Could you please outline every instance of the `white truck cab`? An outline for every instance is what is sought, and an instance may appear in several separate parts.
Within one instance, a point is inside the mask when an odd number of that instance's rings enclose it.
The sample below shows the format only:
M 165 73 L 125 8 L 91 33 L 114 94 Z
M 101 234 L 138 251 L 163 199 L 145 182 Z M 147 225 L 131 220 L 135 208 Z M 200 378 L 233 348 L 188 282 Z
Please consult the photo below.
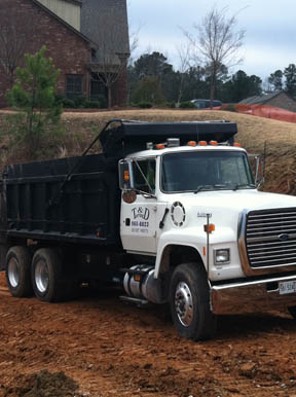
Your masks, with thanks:
M 128 287 L 131 280 L 137 284 L 137 277 L 126 275 L 125 286 L 127 294 L 158 302 L 163 296 L 163 284 L 158 281 L 169 277 L 168 295 L 174 321 L 181 334 L 187 337 L 200 339 L 210 337 L 215 329 L 216 314 L 225 314 L 253 312 L 261 309 L 289 307 L 292 313 L 296 302 L 296 197 L 258 191 L 249 163 L 247 151 L 240 147 L 220 144 L 215 141 L 189 142 L 184 147 L 175 139 L 169 140 L 163 145 L 146 144 L 149 149 L 130 154 L 119 162 L 120 185 L 122 190 L 120 232 L 123 248 L 129 253 L 153 258 L 151 268 L 139 265 L 135 271 L 141 273 L 139 281 L 144 287 L 135 288 L 136 294 Z

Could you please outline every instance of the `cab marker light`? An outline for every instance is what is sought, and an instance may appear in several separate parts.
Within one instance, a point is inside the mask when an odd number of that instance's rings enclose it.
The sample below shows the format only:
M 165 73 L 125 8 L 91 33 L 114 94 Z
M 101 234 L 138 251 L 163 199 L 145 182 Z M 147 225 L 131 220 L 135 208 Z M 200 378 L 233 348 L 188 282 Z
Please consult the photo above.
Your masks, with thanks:
M 195 141 L 188 141 L 187 144 L 187 146 L 195 147 L 197 144 L 197 142 Z
M 214 140 L 212 140 L 208 143 L 213 146 L 218 146 L 218 142 Z
M 157 144 L 154 146 L 156 147 L 154 148 L 158 150 L 165 149 L 166 145 L 165 147 L 165 144 Z

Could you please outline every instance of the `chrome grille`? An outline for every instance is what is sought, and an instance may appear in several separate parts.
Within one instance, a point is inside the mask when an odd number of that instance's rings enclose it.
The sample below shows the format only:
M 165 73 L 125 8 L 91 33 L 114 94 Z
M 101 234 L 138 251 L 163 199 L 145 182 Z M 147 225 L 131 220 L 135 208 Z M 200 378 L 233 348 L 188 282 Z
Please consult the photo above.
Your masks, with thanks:
M 247 214 L 246 233 L 246 245 L 250 266 L 254 268 L 267 267 L 275 267 L 296 264 L 296 208 L 288 208 L 285 209 L 253 211 Z

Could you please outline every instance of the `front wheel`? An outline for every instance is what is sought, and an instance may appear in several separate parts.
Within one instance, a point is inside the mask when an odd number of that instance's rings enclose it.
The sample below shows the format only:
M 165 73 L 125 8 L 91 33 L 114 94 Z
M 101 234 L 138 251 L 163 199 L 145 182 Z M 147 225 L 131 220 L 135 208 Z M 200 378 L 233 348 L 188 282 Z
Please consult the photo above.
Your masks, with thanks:
M 197 340 L 202 340 L 212 338 L 216 331 L 216 316 L 210 311 L 210 305 L 209 286 L 204 269 L 196 263 L 188 263 L 177 266 L 172 275 L 170 286 L 169 298 L 172 318 L 175 326 L 180 335 L 188 339 Z

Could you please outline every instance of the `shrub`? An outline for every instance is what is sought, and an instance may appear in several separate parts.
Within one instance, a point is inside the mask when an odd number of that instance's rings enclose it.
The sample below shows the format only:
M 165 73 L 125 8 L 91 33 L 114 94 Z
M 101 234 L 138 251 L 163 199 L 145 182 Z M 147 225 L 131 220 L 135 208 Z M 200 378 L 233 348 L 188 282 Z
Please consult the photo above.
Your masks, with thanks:
M 99 101 L 87 100 L 86 102 L 85 100 L 84 107 L 87 108 L 100 108 L 100 103 Z
M 137 104 L 138 107 L 144 109 L 148 109 L 152 108 L 153 104 L 152 106 L 152 103 L 148 102 L 141 102 Z
M 179 105 L 180 108 L 185 109 L 192 109 L 196 108 L 194 104 L 195 103 L 193 103 L 189 101 L 185 102 L 181 102 Z
M 75 104 L 74 100 L 67 98 L 63 98 L 62 103 L 63 107 L 66 108 L 76 108 L 76 104 Z

